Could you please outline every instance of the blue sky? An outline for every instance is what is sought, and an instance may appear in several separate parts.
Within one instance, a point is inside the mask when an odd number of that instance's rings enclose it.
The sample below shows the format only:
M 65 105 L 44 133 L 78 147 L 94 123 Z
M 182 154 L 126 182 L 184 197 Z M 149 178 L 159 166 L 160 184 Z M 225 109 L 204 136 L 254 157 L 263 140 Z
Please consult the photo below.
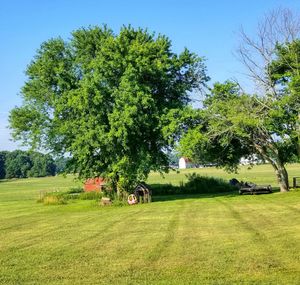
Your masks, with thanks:
M 273 8 L 286 7 L 300 12 L 300 0 L 255 0 L 249 1 L 235 0 L 222 1 L 212 0 L 207 1 L 197 0 L 139 0 L 80 1 L 72 0 L 51 0 L 28 1 L 1 0 L 0 11 L 0 36 L 1 40 L 0 51 L 0 150 L 11 150 L 17 148 L 18 144 L 10 141 L 9 131 L 6 127 L 9 109 L 21 104 L 21 99 L 18 94 L 26 79 L 24 71 L 42 42 L 54 37 L 60 36 L 67 40 L 70 36 L 70 32 L 82 26 L 108 24 L 116 33 L 123 24 L 130 24 L 136 27 L 143 27 L 153 31 L 167 35 L 172 40 L 174 52 L 179 52 L 185 47 L 207 59 L 206 63 L 211 81 L 222 81 L 232 78 L 236 78 L 244 85 L 249 85 L 247 79 L 242 75 L 243 69 L 232 53 L 238 45 L 238 37 L 237 33 L 241 24 L 250 35 L 255 31 L 256 24 L 262 16 Z

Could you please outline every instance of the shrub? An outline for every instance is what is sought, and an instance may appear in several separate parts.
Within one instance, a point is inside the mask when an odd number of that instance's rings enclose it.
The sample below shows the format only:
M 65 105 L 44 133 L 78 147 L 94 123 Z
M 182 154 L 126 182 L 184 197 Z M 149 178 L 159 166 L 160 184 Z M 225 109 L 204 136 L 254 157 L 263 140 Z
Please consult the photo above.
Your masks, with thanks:
M 92 192 L 85 192 L 79 193 L 79 196 L 78 194 L 77 199 L 84 200 L 98 200 L 102 198 L 103 197 L 103 193 L 94 191 L 90 191 Z
M 236 188 L 231 185 L 226 181 L 220 178 L 201 176 L 195 173 L 194 173 L 186 175 L 189 181 L 185 184 L 184 189 L 185 187 L 185 193 L 195 194 L 198 193 L 214 193 L 231 192 L 236 191 Z
M 99 192 L 85 192 L 80 188 L 71 188 L 69 191 L 65 192 L 59 192 L 57 191 L 48 193 L 46 192 L 39 195 L 41 195 L 38 201 L 44 203 L 45 205 L 56 204 L 67 204 L 67 201 L 76 199 L 83 200 L 98 200 L 102 198 L 103 194 Z
M 118 198 L 116 200 L 115 198 L 112 202 L 112 205 L 115 206 L 128 206 L 128 204 L 127 200 L 123 200 Z
M 68 190 L 67 192 L 68 194 L 83 193 L 84 191 L 82 187 L 72 187 L 74 188 L 70 188 L 69 192 Z
M 62 194 L 64 193 L 57 192 L 53 192 L 51 193 L 46 193 L 42 199 L 41 201 L 46 205 L 60 205 L 67 204 L 67 199 Z
M 188 181 L 185 183 L 181 182 L 179 186 L 175 186 L 171 184 L 155 184 L 151 185 L 152 195 L 170 195 L 191 194 L 210 194 L 219 193 L 232 192 L 236 191 L 236 188 L 228 183 L 228 182 L 222 179 L 213 177 L 201 176 L 195 173 L 186 175 Z
M 151 185 L 152 195 L 174 195 L 182 193 L 184 193 L 182 188 L 181 187 L 172 185 L 173 184 L 153 184 Z

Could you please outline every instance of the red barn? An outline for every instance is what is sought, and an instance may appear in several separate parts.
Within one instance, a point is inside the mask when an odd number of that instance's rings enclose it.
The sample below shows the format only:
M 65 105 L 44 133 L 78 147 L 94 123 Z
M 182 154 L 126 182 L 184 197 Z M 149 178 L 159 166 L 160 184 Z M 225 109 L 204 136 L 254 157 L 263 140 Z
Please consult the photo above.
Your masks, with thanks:
M 95 191 L 100 192 L 105 185 L 105 181 L 104 178 L 98 177 L 94 178 L 87 179 L 85 183 L 84 184 L 84 191 L 86 192 Z

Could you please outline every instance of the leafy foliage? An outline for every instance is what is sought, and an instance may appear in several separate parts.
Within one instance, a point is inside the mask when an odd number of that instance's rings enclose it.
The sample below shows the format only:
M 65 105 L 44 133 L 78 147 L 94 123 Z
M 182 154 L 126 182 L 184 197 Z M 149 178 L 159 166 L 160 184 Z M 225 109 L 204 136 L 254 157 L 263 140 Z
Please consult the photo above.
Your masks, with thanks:
M 55 158 L 54 162 L 56 166 L 56 173 L 60 174 L 64 173 L 70 173 L 72 172 L 72 168 L 70 164 L 70 158 L 62 156 L 60 156 Z
M 189 111 L 186 117 L 182 119 L 186 126 L 180 141 L 179 150 L 185 156 L 200 164 L 212 164 L 224 167 L 230 171 L 236 171 L 239 161 L 242 156 L 247 156 L 251 154 L 251 148 L 245 142 L 243 138 L 249 137 L 249 130 L 250 126 L 253 122 L 249 119 L 249 105 L 248 98 L 240 94 L 236 84 L 228 81 L 223 84 L 216 83 L 204 103 L 204 109 Z M 243 118 L 247 119 L 249 124 L 247 129 Z
M 274 122 L 273 124 L 281 138 L 286 144 L 289 151 L 296 149 L 294 156 L 295 160 L 300 160 L 300 82 L 300 40 L 298 39 L 292 42 L 283 44 L 277 44 L 276 51 L 277 58 L 268 67 L 274 85 L 278 90 L 278 100 L 276 100 L 277 105 L 274 104 L 272 115 Z
M 283 96 L 278 98 L 270 97 L 261 97 L 245 94 L 239 90 L 238 85 L 229 81 L 222 84 L 216 83 L 204 103 L 204 109 L 201 111 L 196 111 L 200 119 L 196 125 L 185 132 L 181 141 L 180 149 L 183 154 L 201 163 L 208 161 L 215 163 L 219 166 L 224 167 L 231 171 L 237 169 L 241 157 L 245 157 L 255 154 L 260 158 L 271 163 L 277 175 L 282 191 L 287 191 L 289 187 L 288 180 L 288 176 L 285 168 L 285 164 L 293 159 L 296 154 L 296 144 L 291 143 L 290 137 L 287 132 L 289 126 L 295 126 L 295 117 L 291 114 L 279 118 L 286 106 L 286 98 L 291 98 Z
M 66 42 L 59 38 L 50 40 L 42 44 L 34 59 L 28 67 L 26 72 L 28 79 L 22 90 L 23 105 L 12 110 L 10 116 L 10 122 L 14 137 L 33 147 L 42 147 L 60 153 L 70 153 L 74 170 L 82 177 L 103 176 L 110 180 L 114 188 L 127 189 L 137 180 L 144 180 L 151 170 L 165 171 L 168 167 L 168 159 L 164 149 L 168 148 L 168 141 L 163 134 L 164 121 L 161 119 L 172 110 L 184 107 L 189 102 L 188 93 L 207 81 L 203 60 L 186 49 L 179 55 L 172 52 L 170 39 L 162 35 L 155 36 L 146 30 L 123 27 L 117 36 L 108 28 L 108 26 L 83 28 L 73 32 L 70 41 Z
M 30 153 L 30 155 L 32 163 L 32 167 L 29 171 L 28 174 L 29 177 L 39 177 L 50 176 L 54 176 L 56 172 L 56 166 L 52 157 L 48 154 L 47 155 L 36 152 Z
M 11 152 L 7 154 L 6 161 L 6 178 L 24 178 L 28 177 L 28 173 L 29 171 L 32 167 L 32 162 L 29 155 L 25 152 L 18 150 Z

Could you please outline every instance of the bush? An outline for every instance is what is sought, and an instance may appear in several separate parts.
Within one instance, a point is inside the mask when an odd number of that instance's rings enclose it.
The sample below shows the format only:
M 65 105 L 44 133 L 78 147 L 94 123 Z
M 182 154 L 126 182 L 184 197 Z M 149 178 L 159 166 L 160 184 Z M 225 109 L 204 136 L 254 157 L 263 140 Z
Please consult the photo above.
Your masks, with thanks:
M 184 188 L 186 193 L 194 194 L 199 193 L 218 193 L 231 192 L 236 191 L 236 188 L 228 183 L 228 182 L 220 178 L 201 176 L 195 173 L 194 173 L 186 175 L 189 181 L 185 184 Z
M 115 206 L 119 207 L 124 206 L 128 206 L 128 204 L 127 200 L 123 200 L 118 198 L 113 200 L 112 201 L 112 205 Z
M 42 202 L 46 205 L 60 205 L 67 204 L 67 199 L 62 194 L 64 193 L 56 192 L 52 192 L 50 193 L 46 193 L 42 199 L 39 201 Z
M 171 195 L 192 194 L 212 194 L 219 193 L 232 192 L 236 191 L 236 188 L 223 179 L 211 177 L 201 176 L 195 173 L 186 175 L 188 181 L 185 183 L 181 182 L 179 186 L 175 186 L 171 184 L 155 184 L 151 185 L 152 195 Z
M 86 192 L 80 193 L 77 197 L 77 199 L 84 200 L 98 200 L 102 198 L 103 197 L 103 193 L 94 191 L 90 191 L 92 192 Z
M 72 187 L 74 188 L 70 188 L 69 192 L 68 190 L 67 193 L 70 194 L 83 193 L 84 191 L 82 187 Z
M 58 192 L 58 191 L 47 193 L 47 192 L 42 194 L 38 201 L 43 203 L 46 205 L 63 204 L 67 204 L 68 199 L 69 200 L 76 200 L 74 199 L 83 200 L 100 200 L 103 196 L 103 194 L 99 192 L 84 192 L 82 188 L 71 188 L 69 191 L 65 192 Z
M 179 186 L 175 186 L 171 184 L 153 184 L 151 185 L 152 195 L 170 195 L 183 194 L 184 192 L 184 190 Z

